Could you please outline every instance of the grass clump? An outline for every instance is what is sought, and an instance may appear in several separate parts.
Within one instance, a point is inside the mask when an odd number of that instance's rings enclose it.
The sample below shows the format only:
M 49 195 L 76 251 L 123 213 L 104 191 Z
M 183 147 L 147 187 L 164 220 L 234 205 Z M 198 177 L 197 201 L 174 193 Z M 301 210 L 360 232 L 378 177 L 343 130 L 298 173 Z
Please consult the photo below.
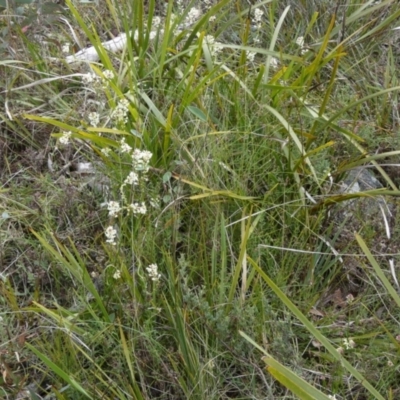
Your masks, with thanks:
M 0 235 L 2 337 L 9 338 L 0 346 L 2 369 L 1 392 L 4 397 L 79 399 L 233 399 L 305 399 L 396 398 L 399 359 L 397 275 L 394 266 L 398 256 L 396 218 L 398 138 L 396 40 L 395 22 L 399 15 L 396 1 L 351 3 L 333 9 L 329 2 L 292 2 L 284 7 L 277 0 L 263 1 L 251 6 L 246 1 L 168 2 L 108 2 L 96 8 L 67 0 L 61 18 L 51 6 L 47 18 L 57 17 L 57 26 L 25 24 L 33 9 L 2 19 L 2 40 L 10 40 L 0 71 L 5 109 L 0 115 L 0 145 L 2 173 Z M 374 172 L 362 176 L 363 181 L 379 182 L 354 191 L 348 177 L 364 165 Z M 18 52 L 12 51 L 11 38 L 17 43 Z

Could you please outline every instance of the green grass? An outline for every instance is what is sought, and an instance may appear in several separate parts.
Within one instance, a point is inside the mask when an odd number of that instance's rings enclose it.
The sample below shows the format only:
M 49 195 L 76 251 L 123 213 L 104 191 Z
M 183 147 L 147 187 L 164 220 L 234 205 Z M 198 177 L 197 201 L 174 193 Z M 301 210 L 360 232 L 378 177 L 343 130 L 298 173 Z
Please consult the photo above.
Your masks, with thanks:
M 6 9 L 0 22 L 0 98 L 6 106 L 0 112 L 0 312 L 1 360 L 0 397 L 15 398 L 24 392 L 32 398 L 83 399 L 397 399 L 400 340 L 398 335 L 399 301 L 396 271 L 399 235 L 396 223 L 399 145 L 398 106 L 398 43 L 393 29 L 400 14 L 396 0 L 353 2 L 336 8 L 328 1 L 296 1 L 284 6 L 275 0 L 260 1 L 249 10 L 248 1 L 202 1 L 202 12 L 188 24 L 197 1 L 170 2 L 108 1 L 97 7 L 67 0 L 61 20 L 58 7 Z M 386 189 L 362 193 L 339 192 L 349 170 L 367 164 Z M 365 203 L 383 195 L 395 214 L 390 221 L 391 239 L 387 239 L 383 221 L 377 228 L 375 216 L 363 213 Z M 68 42 L 76 49 L 93 45 L 99 55 L 98 62 L 67 64 L 61 47 Z M 108 52 L 102 44 L 122 32 L 136 32 L 120 52 Z M 352 199 L 359 201 L 358 220 L 333 216 Z M 95 78 L 90 84 L 83 77 L 90 71 Z M 113 201 L 118 202 L 119 210 L 110 212 Z M 257 22 L 254 9 L 264 11 Z

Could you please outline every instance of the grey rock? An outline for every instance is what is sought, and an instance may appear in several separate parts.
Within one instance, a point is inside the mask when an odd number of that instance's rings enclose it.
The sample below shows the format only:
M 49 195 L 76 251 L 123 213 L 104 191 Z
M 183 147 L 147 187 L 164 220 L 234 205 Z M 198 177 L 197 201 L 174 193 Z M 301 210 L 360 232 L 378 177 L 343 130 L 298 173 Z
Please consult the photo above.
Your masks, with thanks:
M 364 167 L 357 167 L 350 171 L 347 176 L 343 181 L 341 185 L 343 189 L 342 193 L 357 193 L 363 191 L 377 189 L 384 187 L 368 168 Z
M 359 232 L 363 227 L 367 226 L 374 229 L 376 236 L 390 238 L 390 229 L 393 223 L 395 207 L 385 196 L 371 196 L 369 197 L 361 197 L 347 200 L 338 204 L 335 211 L 335 222 L 343 226 L 343 228 L 350 233 Z M 339 185 L 339 194 L 350 194 L 359 193 L 371 190 L 383 188 L 382 185 L 370 169 L 366 167 L 357 167 L 350 171 L 345 179 Z

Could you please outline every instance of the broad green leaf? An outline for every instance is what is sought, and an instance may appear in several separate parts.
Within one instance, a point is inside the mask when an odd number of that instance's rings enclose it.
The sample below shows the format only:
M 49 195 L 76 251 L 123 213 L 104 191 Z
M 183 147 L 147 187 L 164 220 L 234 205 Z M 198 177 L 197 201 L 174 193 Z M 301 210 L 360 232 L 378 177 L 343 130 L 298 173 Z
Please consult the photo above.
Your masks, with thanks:
M 194 106 L 188 106 L 187 108 L 191 113 L 204 122 L 208 121 L 207 120 L 207 117 L 204 112 L 200 109 Z
M 277 361 L 271 356 L 265 356 L 261 359 L 268 365 L 267 370 L 270 374 L 284 386 L 290 390 L 294 394 L 302 400 L 327 400 L 330 398 L 322 392 L 311 385 L 306 381 L 294 373 L 289 369 L 281 364 Z

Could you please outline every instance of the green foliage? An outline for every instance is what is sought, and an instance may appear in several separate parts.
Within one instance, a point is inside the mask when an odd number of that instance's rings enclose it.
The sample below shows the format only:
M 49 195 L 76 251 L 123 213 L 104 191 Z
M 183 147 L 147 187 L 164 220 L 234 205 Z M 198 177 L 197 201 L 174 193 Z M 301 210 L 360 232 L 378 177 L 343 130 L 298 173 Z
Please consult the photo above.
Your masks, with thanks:
M 0 10 L 5 8 L 9 5 L 13 5 L 11 6 L 17 5 L 26 4 L 30 4 L 34 1 L 32 0 L 19 0 L 9 1 L 9 2 L 6 0 L 0 0 Z
M 258 399 L 394 398 L 398 395 L 396 369 L 400 363 L 396 316 L 400 302 L 395 271 L 386 272 L 378 252 L 397 253 L 398 232 L 392 232 L 392 242 L 385 238 L 394 221 L 385 220 L 381 233 L 364 209 L 357 210 L 362 220 L 354 236 L 354 215 L 345 208 L 360 201 L 376 201 L 380 208 L 396 212 L 399 180 L 389 164 L 398 164 L 398 69 L 393 27 L 400 14 L 395 0 L 355 2 L 335 7 L 329 1 L 262 1 L 250 7 L 249 1 L 175 2 L 109 0 L 96 7 L 66 0 L 66 8 L 25 8 L 1 21 L 0 87 L 4 110 L 0 112 L 0 171 L 4 188 L 0 189 L 0 263 L 5 266 L 0 276 L 0 335 L 9 339 L 3 346 L 1 391 L 10 398 L 29 390 L 32 398 L 51 396 L 61 399 L 224 399 L 235 398 Z M 356 192 L 343 190 L 349 172 L 361 166 L 372 167 L 383 186 Z M 91 45 L 95 54 L 91 60 L 73 60 L 61 52 L 67 41 L 72 52 L 86 56 Z M 112 50 L 112 40 L 125 43 L 119 50 Z

